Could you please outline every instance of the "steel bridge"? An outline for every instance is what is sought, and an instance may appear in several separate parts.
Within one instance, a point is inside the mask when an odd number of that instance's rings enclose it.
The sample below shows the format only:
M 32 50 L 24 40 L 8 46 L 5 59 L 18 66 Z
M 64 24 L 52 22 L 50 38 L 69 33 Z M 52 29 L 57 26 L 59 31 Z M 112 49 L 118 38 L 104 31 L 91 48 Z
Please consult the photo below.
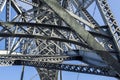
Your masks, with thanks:
M 0 45 L 2 45 L 0 48 L 0 65 L 3 66 L 18 65 L 23 65 L 23 68 L 20 80 L 23 80 L 24 72 L 24 66 L 30 66 L 35 67 L 40 77 L 40 80 L 58 80 L 58 72 L 61 70 L 81 73 L 97 75 L 113 77 L 120 79 L 120 28 L 106 0 L 0 0 L 0 19 L 1 17 L 0 24 Z M 95 13 L 88 10 L 92 4 L 95 4 L 100 14 L 100 21 L 95 18 L 91 13 Z M 71 61 L 74 60 L 85 63 L 80 65 L 70 64 L 66 64 L 62 62 L 67 61 Z M 103 24 L 100 24 L 101 19 L 103 22 Z

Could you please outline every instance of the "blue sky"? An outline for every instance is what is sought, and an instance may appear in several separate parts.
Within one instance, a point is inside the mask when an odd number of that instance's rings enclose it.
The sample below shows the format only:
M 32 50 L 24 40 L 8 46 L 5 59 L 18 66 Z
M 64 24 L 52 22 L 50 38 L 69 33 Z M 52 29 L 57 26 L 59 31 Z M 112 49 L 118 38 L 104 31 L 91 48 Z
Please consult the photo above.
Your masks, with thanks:
M 7 66 L 5 67 L 0 67 L 0 80 L 20 80 L 21 70 L 22 70 L 22 66 Z M 77 76 L 78 78 L 78 80 L 117 80 L 117 79 L 109 77 L 99 76 L 84 74 L 80 73 L 76 73 L 70 72 L 62 71 L 63 73 L 62 77 L 63 75 L 63 80 L 69 79 L 70 80 L 77 80 Z M 109 6 L 110 4 L 111 10 L 112 10 L 115 17 L 119 25 L 120 23 L 120 0 L 108 0 Z M 30 77 L 31 79 L 34 75 L 35 76 L 32 80 L 39 80 L 38 77 L 39 79 L 38 74 L 36 77 L 35 75 L 37 74 L 36 70 L 32 67 L 25 67 L 25 71 L 24 80 L 30 80 Z M 2 18 L 2 17 L 0 14 L 0 18 Z M 71 63 L 75 63 L 77 62 L 73 62 Z M 97 15 L 97 13 L 94 14 Z

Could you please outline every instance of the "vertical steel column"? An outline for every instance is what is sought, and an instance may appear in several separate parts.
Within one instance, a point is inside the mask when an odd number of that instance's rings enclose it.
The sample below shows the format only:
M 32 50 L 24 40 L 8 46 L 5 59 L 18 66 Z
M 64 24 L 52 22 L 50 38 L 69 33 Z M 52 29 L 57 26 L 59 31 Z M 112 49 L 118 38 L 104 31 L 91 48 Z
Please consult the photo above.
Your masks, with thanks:
M 6 5 L 6 22 L 9 22 L 10 20 L 10 10 L 11 0 L 7 0 Z M 10 39 L 9 41 L 10 38 L 6 38 L 5 41 L 5 50 L 10 50 L 10 41 L 9 43 Z

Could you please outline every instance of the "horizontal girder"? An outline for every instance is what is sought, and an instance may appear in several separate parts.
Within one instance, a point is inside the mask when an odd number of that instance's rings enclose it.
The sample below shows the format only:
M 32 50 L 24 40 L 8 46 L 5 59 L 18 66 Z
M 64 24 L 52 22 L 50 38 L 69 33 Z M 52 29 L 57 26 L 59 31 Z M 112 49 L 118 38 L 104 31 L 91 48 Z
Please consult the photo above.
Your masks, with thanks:
M 51 62 L 60 62 L 64 61 L 73 60 L 81 61 L 88 64 L 92 65 L 101 66 L 107 66 L 107 65 L 96 53 L 95 55 L 96 52 L 95 51 L 83 50 L 71 50 L 73 51 L 69 51 L 62 53 L 63 55 L 58 54 L 60 55 L 53 55 L 55 56 L 49 55 L 44 55 L 46 56 L 38 54 L 36 55 L 31 55 L 33 54 L 29 55 L 31 54 L 24 55 L 20 53 L 14 53 L 14 51 L 11 55 L 7 54 L 9 52 L 5 51 L 0 51 L 0 58 L 3 59 L 10 59 L 8 58 L 13 59 L 21 59 L 34 60 L 38 61 L 47 62 L 48 61 L 49 62 L 53 61 Z
M 38 54 L 40 55 L 31 55 L 33 54 L 29 55 L 31 54 L 24 55 L 20 53 L 17 53 L 17 56 L 14 52 L 10 55 L 6 53 L 8 52 L 4 51 L 1 51 L 0 54 L 0 58 L 3 59 L 20 59 L 33 60 L 45 62 L 49 61 L 47 62 L 60 62 L 64 61 L 73 60 L 81 61 L 90 65 L 103 66 L 109 66 L 100 58 L 101 57 L 97 55 L 95 51 L 83 50 L 71 50 L 73 51 L 69 51 L 62 53 L 63 55 L 58 54 L 60 55 L 53 55 L 55 56 L 49 55 L 44 55 L 46 56 L 42 55 Z
M 42 27 L 47 28 L 55 28 L 61 30 L 69 31 L 73 31 L 74 33 L 73 29 L 72 29 L 69 27 L 56 25 L 45 24 L 35 23 L 19 22 L 0 22 L 0 25 L 3 26 L 9 26 L 7 27 L 12 26 L 23 26 L 32 27 L 30 26 L 35 27 L 39 27 L 44 28 Z M 97 32 L 87 31 L 90 33 L 94 36 L 106 38 L 112 38 L 108 35 Z M 11 31 L 11 33 L 12 33 L 12 32 Z
M 42 39 L 51 40 L 55 41 L 66 42 L 75 44 L 83 47 L 91 49 L 90 47 L 85 44 L 75 41 L 63 39 L 58 38 L 54 37 L 43 36 L 37 35 L 23 34 L 16 34 L 4 33 L 0 33 L 0 37 L 19 37 L 26 38 L 30 38 L 39 39 L 37 38 Z
M 39 68 L 44 68 L 51 69 L 55 70 L 53 69 L 58 70 L 62 70 L 74 72 L 85 73 L 98 75 L 109 76 L 114 77 L 118 77 L 116 73 L 110 68 L 104 67 L 97 67 L 91 66 L 79 65 L 65 64 L 52 63 L 46 62 L 35 61 L 29 60 L 14 60 L 16 59 L 12 60 L 8 59 L 4 60 L 6 59 L 2 60 L 1 58 L 0 63 L 1 61 L 1 65 L 9 65 L 7 64 L 12 65 L 22 65 L 31 66 Z
M 15 54 L 11 55 L 5 55 L 7 54 L 3 55 L 0 55 L 0 59 L 19 59 L 32 60 L 44 62 L 56 62 L 54 63 L 59 62 L 61 62 L 69 60 L 80 60 L 78 61 L 82 60 L 82 56 L 62 56 L 58 55 L 54 56 L 49 55 L 51 56 L 48 55 L 48 56 L 34 55 L 13 55 Z

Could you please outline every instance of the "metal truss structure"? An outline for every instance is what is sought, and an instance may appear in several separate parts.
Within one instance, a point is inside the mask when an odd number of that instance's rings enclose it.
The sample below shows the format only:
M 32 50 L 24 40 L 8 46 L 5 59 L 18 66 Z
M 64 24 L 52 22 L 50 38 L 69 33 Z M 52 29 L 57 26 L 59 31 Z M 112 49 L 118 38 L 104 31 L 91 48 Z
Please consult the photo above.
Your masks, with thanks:
M 1 17 L 0 24 L 0 45 L 2 45 L 0 48 L 0 66 L 11 65 L 15 65 L 32 66 L 36 68 L 40 77 L 40 80 L 58 80 L 58 74 L 59 70 L 69 71 L 74 72 L 91 74 L 98 75 L 120 78 L 120 29 L 106 0 L 0 0 L 0 19 Z M 99 18 L 100 17 L 104 24 L 101 25 L 95 17 L 91 15 L 91 11 L 88 10 L 92 4 L 95 4 L 100 14 Z M 72 61 L 73 59 L 85 63 L 80 65 L 68 64 L 62 63 L 65 61 Z M 23 80 L 24 68 L 23 68 L 21 76 L 21 80 Z

